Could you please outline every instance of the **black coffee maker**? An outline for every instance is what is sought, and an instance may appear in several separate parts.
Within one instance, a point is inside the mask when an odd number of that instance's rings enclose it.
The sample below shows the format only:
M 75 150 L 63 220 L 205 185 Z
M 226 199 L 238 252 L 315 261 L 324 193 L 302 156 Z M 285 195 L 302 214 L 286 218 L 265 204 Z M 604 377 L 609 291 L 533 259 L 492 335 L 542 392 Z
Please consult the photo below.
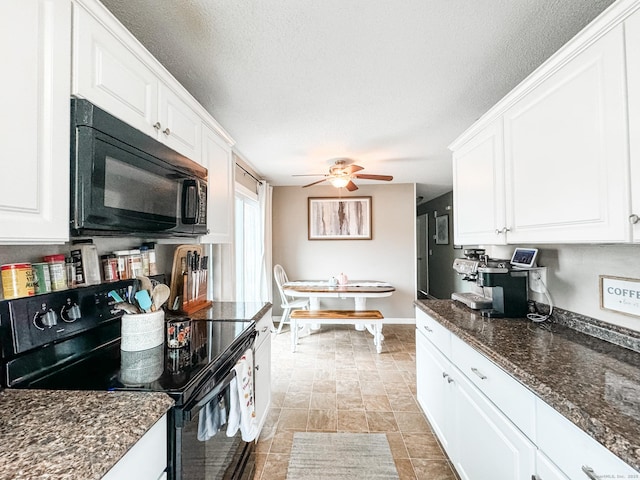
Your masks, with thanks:
M 525 317 L 528 311 L 527 300 L 527 283 L 528 275 L 527 271 L 514 270 L 507 267 L 479 267 L 477 270 L 477 285 L 484 287 L 492 287 L 493 308 L 489 310 L 482 310 L 482 315 L 488 317 L 507 317 L 511 318 L 520 317 Z

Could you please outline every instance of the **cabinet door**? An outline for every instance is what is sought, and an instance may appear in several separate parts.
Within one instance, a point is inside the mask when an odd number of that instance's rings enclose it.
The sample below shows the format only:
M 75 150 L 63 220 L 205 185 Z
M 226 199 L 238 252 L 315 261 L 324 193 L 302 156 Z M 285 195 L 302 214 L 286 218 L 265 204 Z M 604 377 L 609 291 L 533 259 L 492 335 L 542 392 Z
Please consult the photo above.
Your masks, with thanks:
M 175 93 L 169 88 L 163 84 L 159 84 L 159 103 L 160 141 L 192 160 L 201 163 L 202 153 L 202 123 L 201 119 L 193 109 Z
M 265 337 L 256 350 L 254 359 L 255 369 L 254 385 L 255 391 L 255 410 L 260 430 L 264 424 L 271 402 L 271 342 L 270 333 Z
M 543 453 L 538 450 L 536 453 L 536 475 L 531 480 L 569 480 L 551 460 L 546 457 Z M 584 480 L 588 479 L 585 475 Z
M 0 182 L 0 244 L 63 243 L 69 239 L 69 75 L 71 59 L 71 3 L 67 0 L 5 0 L 0 3 L 0 40 L 3 46 L 2 63 L 3 74 L 0 79 L 0 103 L 2 107 L 0 118 L 0 144 L 2 151 Z
M 630 138 L 631 186 L 632 207 L 631 214 L 637 217 L 631 217 L 633 232 L 633 242 L 640 242 L 640 125 L 640 53 L 637 48 L 640 43 L 640 9 L 630 17 L 625 23 L 628 87 L 629 127 Z
M 208 185 L 207 226 L 210 233 L 199 240 L 203 243 L 233 243 L 234 210 L 233 165 L 231 147 L 210 128 L 203 124 L 203 164 L 208 170 Z
M 158 135 L 154 125 L 158 120 L 158 81 L 156 75 L 123 43 L 81 5 L 74 4 L 73 74 L 72 93 L 88 100 L 127 123 L 153 137 Z
M 535 446 L 462 374 L 456 370 L 454 377 L 455 393 L 453 397 L 454 420 L 452 438 L 455 438 L 452 459 L 458 473 L 463 480 L 489 479 L 496 480 L 530 479 L 535 471 Z
M 625 71 L 623 29 L 619 25 L 560 68 L 509 109 L 504 115 L 506 210 L 509 243 L 540 243 L 623 242 L 629 239 L 627 171 L 627 140 Z
M 425 336 L 417 329 L 416 334 L 416 349 L 417 399 L 425 414 L 431 426 L 447 453 L 451 456 L 451 445 L 450 424 L 452 414 L 450 392 L 450 373 L 452 368 L 449 362 Z
M 502 230 L 505 226 L 504 219 L 504 167 L 502 122 L 498 120 L 487 127 L 453 153 L 454 236 L 454 243 L 461 245 L 490 244 L 503 244 L 506 240 Z

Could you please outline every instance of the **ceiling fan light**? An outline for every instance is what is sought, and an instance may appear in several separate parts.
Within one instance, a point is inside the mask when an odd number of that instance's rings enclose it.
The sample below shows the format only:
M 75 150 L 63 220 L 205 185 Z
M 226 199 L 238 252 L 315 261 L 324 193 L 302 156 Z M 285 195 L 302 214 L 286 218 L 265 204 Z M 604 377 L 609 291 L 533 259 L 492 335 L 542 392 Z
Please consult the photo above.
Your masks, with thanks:
M 334 177 L 330 179 L 330 181 L 334 187 L 339 188 L 344 187 L 349 183 L 350 179 L 349 177 L 345 176 L 343 177 Z

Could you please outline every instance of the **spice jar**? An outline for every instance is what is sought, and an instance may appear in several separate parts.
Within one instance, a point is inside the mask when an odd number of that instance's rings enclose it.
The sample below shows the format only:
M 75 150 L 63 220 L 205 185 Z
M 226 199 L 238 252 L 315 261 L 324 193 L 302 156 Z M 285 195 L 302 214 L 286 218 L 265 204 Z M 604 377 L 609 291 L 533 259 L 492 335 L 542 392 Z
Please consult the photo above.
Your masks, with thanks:
M 13 264 L 5 264 L 0 267 L 2 280 L 4 298 L 9 299 L 35 295 L 32 267 L 30 263 L 15 263 Z
M 36 294 L 47 293 L 51 292 L 51 282 L 48 263 L 36 263 L 32 264 L 32 267 L 34 279 L 34 289 Z
M 130 277 L 135 278 L 143 275 L 142 260 L 141 253 L 139 249 L 129 250 L 128 262 Z
M 51 282 L 51 287 L 52 291 L 57 291 L 67 289 L 67 273 L 65 263 L 65 255 L 61 254 L 56 254 L 54 255 L 50 255 L 43 257 L 44 261 L 48 263 Z
M 116 256 L 117 262 L 117 268 L 118 278 L 121 280 L 125 280 L 131 278 L 129 273 L 128 266 L 128 262 L 129 250 L 121 250 L 113 252 Z
M 117 281 L 119 277 L 118 276 L 118 264 L 116 255 L 112 253 L 112 254 L 101 255 L 101 263 L 104 281 L 109 282 Z
M 150 274 L 149 261 L 149 248 L 146 246 L 140 246 L 140 251 L 142 259 L 142 275 L 145 276 L 149 276 Z

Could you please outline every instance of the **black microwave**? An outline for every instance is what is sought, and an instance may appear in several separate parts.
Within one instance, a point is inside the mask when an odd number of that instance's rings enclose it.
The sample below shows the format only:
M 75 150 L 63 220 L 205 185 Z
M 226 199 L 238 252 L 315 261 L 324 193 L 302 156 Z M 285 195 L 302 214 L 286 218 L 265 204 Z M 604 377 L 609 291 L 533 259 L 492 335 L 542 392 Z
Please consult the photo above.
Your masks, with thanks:
M 107 235 L 111 236 L 132 235 L 145 237 L 194 236 L 207 234 L 207 169 L 85 100 L 72 98 L 71 103 L 71 217 L 71 236 Z

